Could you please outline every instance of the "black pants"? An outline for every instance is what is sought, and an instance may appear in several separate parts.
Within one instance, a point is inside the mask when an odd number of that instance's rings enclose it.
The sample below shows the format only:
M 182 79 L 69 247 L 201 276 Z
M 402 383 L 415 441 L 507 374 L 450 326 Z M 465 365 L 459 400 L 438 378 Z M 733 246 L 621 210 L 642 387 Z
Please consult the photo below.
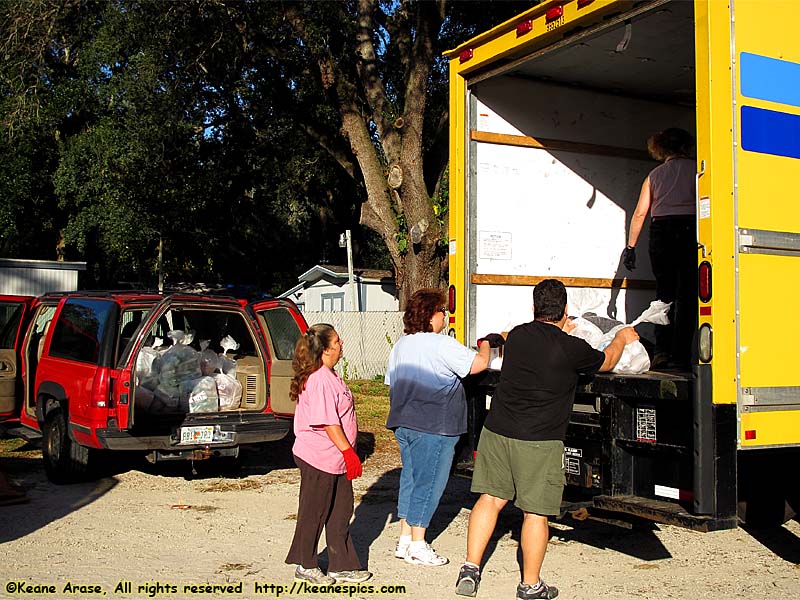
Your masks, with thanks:
M 285 563 L 290 564 L 298 564 L 307 569 L 318 567 L 317 550 L 320 537 L 324 526 L 329 558 L 329 571 L 361 570 L 361 566 L 349 533 L 349 527 L 353 512 L 353 504 L 354 500 L 352 483 L 345 474 L 335 475 L 318 470 L 295 456 L 295 461 L 300 470 L 301 476 L 297 521 L 293 540 Z
M 669 313 L 670 324 L 665 326 L 656 326 L 656 354 L 669 354 L 675 362 L 680 364 L 689 363 L 694 354 L 692 342 L 697 325 L 697 252 L 696 221 L 694 216 L 676 216 L 670 217 L 652 218 L 650 229 L 649 255 L 656 282 L 656 295 L 659 300 L 673 303 Z

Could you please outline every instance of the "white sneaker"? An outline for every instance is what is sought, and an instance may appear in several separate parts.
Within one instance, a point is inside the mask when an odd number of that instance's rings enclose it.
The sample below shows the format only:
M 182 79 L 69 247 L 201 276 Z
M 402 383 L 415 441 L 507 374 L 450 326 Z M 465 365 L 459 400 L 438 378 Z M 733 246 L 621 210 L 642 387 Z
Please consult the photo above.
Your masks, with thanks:
M 418 564 L 430 566 L 439 566 L 447 564 L 450 561 L 445 557 L 438 555 L 435 551 L 429 544 L 426 543 L 418 548 L 415 543 L 410 545 L 404 558 L 405 561 L 412 564 Z
M 398 542 L 394 551 L 394 557 L 401 559 L 405 559 L 410 545 L 410 543 L 404 543 Z

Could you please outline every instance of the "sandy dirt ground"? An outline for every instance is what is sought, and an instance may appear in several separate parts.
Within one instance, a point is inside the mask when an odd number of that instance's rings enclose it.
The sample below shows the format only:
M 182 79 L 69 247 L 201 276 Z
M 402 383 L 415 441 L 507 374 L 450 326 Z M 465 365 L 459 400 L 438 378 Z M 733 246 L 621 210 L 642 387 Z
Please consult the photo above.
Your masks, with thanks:
M 291 461 L 288 442 L 279 442 L 246 454 L 243 468 L 231 477 L 203 468 L 194 476 L 186 463 L 147 467 L 137 462 L 95 482 L 59 487 L 47 482 L 39 461 L 0 461 L 0 467 L 27 492 L 28 503 L 0 507 L 0 598 L 235 598 L 314 597 L 288 593 L 293 580 L 293 567 L 283 563 L 295 525 L 299 476 Z M 543 576 L 561 589 L 560 598 L 579 600 L 692 598 L 705 599 L 800 598 L 800 524 L 796 520 L 774 531 L 750 532 L 742 529 L 703 534 L 661 524 L 627 529 L 592 521 L 554 521 Z M 366 583 L 379 592 L 383 586 L 404 586 L 406 592 L 382 595 L 397 598 L 456 598 L 453 585 L 464 554 L 469 511 L 474 501 L 466 479 L 452 478 L 429 532 L 429 541 L 452 562 L 444 567 L 416 567 L 392 557 L 397 529 L 394 513 L 399 470 L 392 459 L 379 464 L 366 460 L 364 476 L 355 482 L 356 506 L 352 529 L 355 545 L 375 577 Z M 504 510 L 487 554 L 479 599 L 513 599 L 519 576 L 517 549 L 521 514 L 513 508 Z M 369 598 L 379 596 L 364 588 L 348 593 L 316 594 L 322 598 Z M 191 591 L 190 585 L 232 585 L 228 590 Z M 320 546 L 322 565 L 327 561 L 323 542 Z

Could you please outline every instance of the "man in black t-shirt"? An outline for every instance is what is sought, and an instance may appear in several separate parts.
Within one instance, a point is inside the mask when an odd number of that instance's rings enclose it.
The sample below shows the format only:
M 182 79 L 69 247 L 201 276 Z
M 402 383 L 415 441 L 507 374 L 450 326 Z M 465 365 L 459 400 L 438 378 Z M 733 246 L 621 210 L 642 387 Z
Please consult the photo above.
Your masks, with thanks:
M 626 344 L 639 339 L 632 327 L 621 328 L 604 352 L 595 350 L 580 338 L 570 336 L 563 331 L 567 321 L 567 296 L 565 286 L 559 280 L 550 279 L 541 281 L 534 289 L 534 321 L 517 326 L 508 334 L 499 382 L 479 441 L 471 490 L 481 494 L 470 515 L 466 559 L 456 584 L 456 593 L 468 596 L 476 595 L 480 579 L 480 563 L 501 509 L 511 499 L 524 513 L 521 540 L 523 559 L 523 577 L 517 589 L 517 599 L 556 598 L 559 590 L 544 583 L 539 576 L 549 537 L 548 516 L 558 515 L 565 480 L 563 469 L 563 442 L 574 399 L 579 374 L 611 370 L 617 363 Z

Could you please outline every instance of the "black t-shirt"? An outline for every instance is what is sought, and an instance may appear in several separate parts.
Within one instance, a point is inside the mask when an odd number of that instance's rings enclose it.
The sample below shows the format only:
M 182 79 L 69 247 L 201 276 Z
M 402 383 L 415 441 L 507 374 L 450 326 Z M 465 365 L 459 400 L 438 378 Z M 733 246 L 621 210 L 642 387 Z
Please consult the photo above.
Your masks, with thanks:
M 485 425 L 489 430 L 509 438 L 534 441 L 551 440 L 563 440 L 574 400 L 579 373 L 593 374 L 602 366 L 605 356 L 603 352 L 594 349 L 582 339 L 566 334 L 556 326 L 548 323 L 533 321 L 515 327 L 509 334 L 504 347 L 504 358 L 499 383 L 495 391 Z

